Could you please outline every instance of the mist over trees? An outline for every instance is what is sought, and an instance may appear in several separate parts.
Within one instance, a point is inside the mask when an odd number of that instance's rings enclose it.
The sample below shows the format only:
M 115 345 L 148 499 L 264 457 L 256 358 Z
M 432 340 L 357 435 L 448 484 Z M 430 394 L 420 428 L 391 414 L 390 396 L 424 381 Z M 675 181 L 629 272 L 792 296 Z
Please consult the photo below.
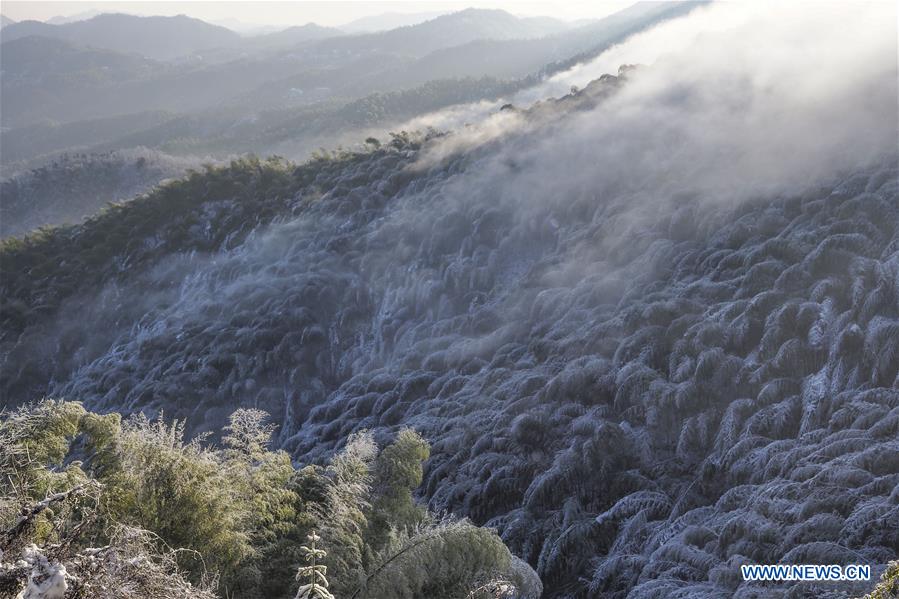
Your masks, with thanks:
M 470 11 L 454 19 L 364 36 L 339 35 L 303 43 L 309 57 L 342 47 L 332 68 L 347 77 L 342 101 L 280 102 L 277 90 L 327 75 L 298 72 L 265 83 L 245 98 L 268 96 L 272 107 L 246 118 L 238 103 L 199 113 L 152 117 L 117 141 L 112 116 L 88 142 L 106 152 L 53 159 L 53 135 L 81 136 L 79 123 L 16 126 L 21 172 L 3 184 L 3 214 L 91 214 L 82 222 L 14 234 L 0 241 L 0 385 L 3 456 L 0 585 L 104 584 L 138 578 L 152 582 L 159 596 L 317 597 L 528 597 L 573 598 L 888 596 L 895 588 L 899 527 L 899 177 L 895 9 L 885 6 L 764 9 L 725 3 L 694 6 L 642 4 L 598 23 L 541 35 L 559 24 Z M 744 582 L 741 564 L 870 564 L 879 582 Z M 559 53 L 537 70 L 416 82 L 415 66 L 507 48 L 491 65 L 499 73 L 542 60 L 551 47 Z M 481 16 L 481 26 L 509 33 L 402 56 L 367 81 L 362 70 L 442 23 L 453 36 Z M 229 155 L 243 150 L 306 148 L 329 137 L 310 159 Z M 91 203 L 113 189 L 143 194 L 103 208 Z M 200 155 L 215 157 L 174 180 L 152 186 Z M 117 556 L 139 553 L 137 571 Z M 380 127 L 396 121 L 407 129 L 387 134 Z M 46 143 L 20 132 L 48 130 Z M 118 150 L 138 142 L 156 150 Z

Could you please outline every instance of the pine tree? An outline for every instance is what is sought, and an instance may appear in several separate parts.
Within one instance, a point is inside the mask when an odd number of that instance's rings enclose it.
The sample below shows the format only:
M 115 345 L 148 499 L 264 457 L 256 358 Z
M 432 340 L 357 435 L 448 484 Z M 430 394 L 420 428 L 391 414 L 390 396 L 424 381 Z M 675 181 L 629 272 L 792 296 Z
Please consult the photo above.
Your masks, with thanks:
M 334 596 L 326 589 L 329 585 L 326 576 L 327 566 L 316 563 L 327 556 L 326 551 L 316 548 L 315 544 L 321 538 L 313 531 L 306 537 L 310 542 L 310 546 L 302 546 L 301 551 L 309 565 L 300 567 L 297 573 L 296 579 L 301 582 L 307 578 L 309 582 L 300 586 L 295 599 L 334 599 Z

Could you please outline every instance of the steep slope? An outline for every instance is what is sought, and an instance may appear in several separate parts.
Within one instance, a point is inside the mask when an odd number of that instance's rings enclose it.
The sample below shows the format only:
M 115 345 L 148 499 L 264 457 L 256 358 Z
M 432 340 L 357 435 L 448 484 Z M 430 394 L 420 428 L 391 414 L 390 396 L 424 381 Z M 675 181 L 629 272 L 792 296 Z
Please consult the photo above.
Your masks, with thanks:
M 435 443 L 425 483 L 433 508 L 451 508 L 498 527 L 513 549 L 536 565 L 549 588 L 586 592 L 575 580 L 588 578 L 592 592 L 670 593 L 731 592 L 742 583 L 733 573 L 740 562 L 886 562 L 895 543 L 899 410 L 897 383 L 897 172 L 895 161 L 803 195 L 731 209 L 683 200 L 656 220 L 628 225 L 630 197 L 597 205 L 589 192 L 516 216 L 522 205 L 486 181 L 476 200 L 462 201 L 456 189 L 464 160 L 415 177 L 398 168 L 419 156 L 405 143 L 388 150 L 291 172 L 250 165 L 204 177 L 118 209 L 78 230 L 63 230 L 3 252 L 4 269 L 31 273 L 4 282 L 5 397 L 25 399 L 40 393 L 46 365 L 53 364 L 52 394 L 79 398 L 100 409 L 162 410 L 207 429 L 237 404 L 253 405 L 278 414 L 283 444 L 303 460 L 322 455 L 354 429 L 413 425 Z M 253 234 L 247 229 L 278 214 L 284 223 Z M 606 557 L 591 571 L 592 556 Z M 162 215 L 176 213 L 178 226 Z
M 445 508 L 496 527 L 512 549 L 538 568 L 548 597 L 788 597 L 863 592 L 849 583 L 754 585 L 738 575 L 741 563 L 868 563 L 881 570 L 899 547 L 899 168 L 895 147 L 897 91 L 894 12 L 848 12 L 802 19 L 802 54 L 796 50 L 795 14 L 745 16 L 729 3 L 694 15 L 701 36 L 663 28 L 640 42 L 668 48 L 674 36 L 686 45 L 647 69 L 625 69 L 560 100 L 496 113 L 480 125 L 423 140 L 401 135 L 379 149 L 294 165 L 248 161 L 188 177 L 86 222 L 3 243 L 0 343 L 4 401 L 14 403 L 48 394 L 85 401 L 92 409 L 157 412 L 188 419 L 195 432 L 217 428 L 238 404 L 268 410 L 280 422 L 279 442 L 302 461 L 324 459 L 352 431 L 369 427 L 380 437 L 402 425 L 413 426 L 433 443 L 424 490 L 433 510 Z M 759 47 L 793 61 L 758 61 Z M 727 26 L 706 33 L 707 18 Z
M 168 60 L 179 58 L 207 49 L 236 44 L 242 40 L 238 34 L 227 29 L 182 15 L 171 17 L 156 16 L 145 17 L 122 14 L 102 14 L 89 19 L 57 25 L 35 21 L 22 21 L 3 29 L 2 38 L 4 42 L 35 35 L 63 40 L 82 46 L 89 46 L 127 53 L 134 52 L 151 59 Z
M 0 29 L 4 28 L 15 23 L 15 21 L 9 18 L 4 15 L 0 15 Z

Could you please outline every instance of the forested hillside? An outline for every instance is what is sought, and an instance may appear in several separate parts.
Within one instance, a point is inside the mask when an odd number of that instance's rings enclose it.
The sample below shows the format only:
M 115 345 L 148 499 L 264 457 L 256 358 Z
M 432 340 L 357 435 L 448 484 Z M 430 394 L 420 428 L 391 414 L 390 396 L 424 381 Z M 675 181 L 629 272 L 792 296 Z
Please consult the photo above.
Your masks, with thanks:
M 42 446 L 32 500 L 65 474 L 99 483 L 123 501 L 93 518 L 146 529 L 213 562 L 221 578 L 207 581 L 197 563 L 142 548 L 168 585 L 187 584 L 224 595 L 232 580 L 258 580 L 251 592 L 290 597 L 297 587 L 283 578 L 319 545 L 334 596 L 440 597 L 540 595 L 547 598 L 844 597 L 868 593 L 876 581 L 760 583 L 742 580 L 742 564 L 867 564 L 894 589 L 899 531 L 899 132 L 895 8 L 886 5 L 836 6 L 812 14 L 796 6 L 777 13 L 721 2 L 666 21 L 591 59 L 538 79 L 504 106 L 479 101 L 419 116 L 420 129 L 361 139 L 349 150 L 321 151 L 308 161 L 247 157 L 203 168 L 73 225 L 46 228 L 0 243 L 0 362 L 5 431 L 15 457 L 36 444 Z M 234 513 L 234 523 L 185 518 L 204 525 L 203 534 L 178 536 L 179 514 L 159 514 L 126 491 L 155 471 L 159 453 L 201 470 L 209 493 Z M 371 95 L 323 116 L 359 123 L 443 106 L 423 91 Z M 382 571 L 393 550 L 441 525 L 444 512 L 466 518 L 464 541 Z M 633 59 L 558 98 L 540 96 L 614 60 Z M 247 451 L 233 433 L 249 415 L 260 442 Z M 35 417 L 62 423 L 34 442 Z M 477 93 L 431 83 L 464 103 Z M 453 124 L 451 132 L 427 129 L 431 123 Z M 30 472 L 28 459 L 6 467 Z M 34 403 L 45 396 L 73 403 Z
M 41 226 L 65 223 L 77 223 L 111 203 L 128 200 L 154 187 L 165 179 L 181 177 L 191 168 L 200 168 L 199 161 L 181 158 L 175 159 L 158 152 L 130 150 L 100 154 L 85 154 L 66 155 L 47 165 L 0 182 L 0 237 L 25 234 Z

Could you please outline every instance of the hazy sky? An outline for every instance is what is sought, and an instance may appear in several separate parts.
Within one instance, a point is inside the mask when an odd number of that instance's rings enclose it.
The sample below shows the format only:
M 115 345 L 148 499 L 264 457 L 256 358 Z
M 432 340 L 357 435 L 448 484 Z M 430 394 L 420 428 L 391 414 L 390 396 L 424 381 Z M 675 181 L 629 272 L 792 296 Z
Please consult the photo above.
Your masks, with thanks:
M 504 0 L 506 1 L 474 0 L 461 2 L 437 0 L 399 1 L 342 1 L 330 0 L 308 1 L 235 1 L 197 0 L 181 2 L 167 0 L 149 1 L 64 1 L 12 0 L 3 2 L 0 12 L 15 21 L 27 19 L 46 20 L 55 16 L 68 16 L 99 12 L 121 12 L 143 15 L 171 15 L 184 14 L 205 20 L 222 22 L 235 21 L 251 25 L 287 26 L 312 22 L 333 26 L 343 24 L 358 18 L 387 12 L 410 13 L 452 12 L 469 7 L 499 8 L 518 15 L 544 15 L 569 20 L 601 17 L 631 5 L 637 0 L 619 0 L 547 2 Z

